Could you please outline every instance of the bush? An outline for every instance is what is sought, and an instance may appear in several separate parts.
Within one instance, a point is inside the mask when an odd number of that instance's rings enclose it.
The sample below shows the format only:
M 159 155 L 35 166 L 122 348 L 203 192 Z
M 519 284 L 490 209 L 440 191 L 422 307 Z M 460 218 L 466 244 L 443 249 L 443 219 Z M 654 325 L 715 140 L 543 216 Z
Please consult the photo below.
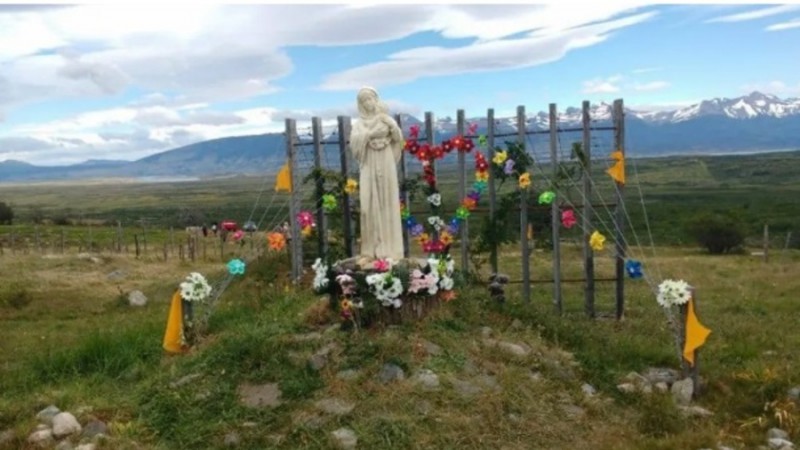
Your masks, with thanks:
M 10 225 L 13 223 L 14 213 L 12 209 L 9 205 L 4 202 L 0 202 L 0 224 L 5 224 Z
M 734 217 L 717 214 L 705 214 L 694 219 L 688 224 L 687 229 L 688 233 L 702 246 L 706 248 L 711 254 L 720 254 L 729 253 L 738 248 L 743 244 L 745 235 L 741 222 Z

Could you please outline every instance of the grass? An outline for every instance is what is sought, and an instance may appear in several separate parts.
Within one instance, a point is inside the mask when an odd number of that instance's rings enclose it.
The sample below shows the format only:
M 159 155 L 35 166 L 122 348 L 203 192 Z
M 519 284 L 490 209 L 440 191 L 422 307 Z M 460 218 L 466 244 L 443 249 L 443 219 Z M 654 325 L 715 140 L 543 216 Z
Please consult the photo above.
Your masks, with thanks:
M 309 279 L 297 290 L 286 285 L 286 259 L 266 259 L 248 266 L 246 276 L 231 283 L 209 323 L 209 332 L 190 353 L 177 356 L 164 355 L 161 345 L 169 299 L 177 283 L 190 271 L 199 271 L 216 280 L 225 272 L 217 255 L 190 261 L 155 253 L 140 256 L 104 251 L 93 259 L 70 252 L 42 255 L 32 249 L 0 254 L 0 427 L 16 433 L 8 448 L 24 448 L 25 437 L 35 428 L 35 413 L 50 404 L 75 412 L 82 424 L 92 415 L 110 424 L 112 440 L 101 448 L 221 448 L 227 433 L 239 433 L 242 448 L 331 449 L 330 432 L 345 425 L 357 433 L 360 448 L 506 448 L 647 449 L 714 448 L 718 442 L 740 449 L 764 445 L 766 429 L 778 425 L 796 439 L 800 436 L 799 406 L 786 400 L 787 389 L 800 384 L 800 336 L 793 332 L 800 252 L 773 250 L 769 264 L 746 253 L 712 257 L 688 245 L 641 248 L 632 240 L 631 253 L 655 279 L 684 278 L 698 288 L 698 315 L 713 332 L 700 353 L 700 371 L 705 388 L 697 403 L 715 413 L 709 418 L 686 420 L 668 396 L 627 396 L 615 389 L 626 373 L 652 367 L 679 367 L 667 322 L 646 281 L 626 280 L 625 320 L 585 318 L 581 283 L 564 283 L 564 315 L 553 313 L 550 278 L 550 250 L 537 242 L 531 261 L 534 282 L 532 303 L 522 303 L 517 286 L 510 286 L 507 305 L 493 305 L 481 289 L 470 289 L 421 322 L 351 334 L 330 328 L 337 320 L 318 311 L 318 299 L 308 291 Z M 650 216 L 657 242 L 679 242 L 681 221 L 705 208 L 735 209 L 748 222 L 790 223 L 798 208 L 788 200 L 799 188 L 785 168 L 797 155 L 709 158 L 642 161 L 638 166 Z M 166 206 L 168 189 L 178 191 L 185 203 L 223 209 L 227 193 L 246 193 L 255 180 L 208 183 L 114 187 L 86 199 L 97 221 L 113 218 L 119 204 L 131 218 Z M 239 404 L 237 389 L 241 383 L 278 383 L 284 403 L 273 409 L 251 409 Z M 58 196 L 45 197 L 45 188 L 3 187 L 1 192 L 46 209 L 72 203 L 86 191 L 61 189 Z M 571 242 L 579 236 L 565 232 L 563 277 L 581 277 L 580 249 Z M 492 338 L 527 345 L 532 355 L 522 358 L 505 355 L 484 342 L 482 327 L 491 327 Z M 340 417 L 320 413 L 315 403 L 323 398 L 339 398 L 356 406 Z M 518 245 L 503 247 L 500 269 L 515 279 L 520 275 Z M 439 375 L 441 389 L 428 392 L 414 386 L 410 378 L 424 368 Z M 384 386 L 376 377 L 385 363 L 398 364 L 406 373 L 406 381 Z M 598 283 L 596 303 L 600 313 L 614 312 L 613 283 Z M 320 372 L 308 368 L 307 359 L 327 344 L 333 345 L 327 365 Z M 599 278 L 614 274 L 611 253 L 606 250 L 595 255 L 596 273 Z M 128 307 L 124 294 L 138 288 L 151 300 L 144 308 Z M 87 226 L 40 228 L 40 237 L 54 230 L 84 240 Z M 170 242 L 168 228 L 148 230 L 154 246 Z M 37 227 L 24 222 L 11 228 L 33 242 Z M 458 394 L 465 382 L 486 387 L 471 397 Z M 253 248 L 227 247 L 226 257 L 264 248 L 260 240 Z M 584 397 L 580 386 L 587 381 L 600 391 L 597 397 Z M 343 380 L 336 375 L 347 368 L 358 371 L 355 379 Z M 425 351 L 430 342 L 441 348 L 437 354 Z M 157 199 L 136 203 L 138 193 Z M 94 227 L 92 235 L 102 242 L 101 227 Z M 127 205 L 114 199 L 128 195 Z

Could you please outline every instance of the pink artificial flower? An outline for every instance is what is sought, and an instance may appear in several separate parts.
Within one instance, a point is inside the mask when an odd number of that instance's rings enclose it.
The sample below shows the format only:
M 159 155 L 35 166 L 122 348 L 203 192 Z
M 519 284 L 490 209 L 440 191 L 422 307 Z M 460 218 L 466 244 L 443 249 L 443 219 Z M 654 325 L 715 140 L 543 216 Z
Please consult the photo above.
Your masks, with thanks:
M 566 228 L 572 228 L 577 222 L 577 221 L 574 215 L 574 210 L 569 209 L 562 212 L 562 225 Z
M 375 261 L 374 266 L 375 269 L 380 272 L 386 272 L 389 270 L 390 266 L 389 262 L 385 259 L 382 259 Z
M 242 230 L 238 230 L 232 235 L 232 239 L 235 241 L 241 240 L 244 236 L 244 232 Z

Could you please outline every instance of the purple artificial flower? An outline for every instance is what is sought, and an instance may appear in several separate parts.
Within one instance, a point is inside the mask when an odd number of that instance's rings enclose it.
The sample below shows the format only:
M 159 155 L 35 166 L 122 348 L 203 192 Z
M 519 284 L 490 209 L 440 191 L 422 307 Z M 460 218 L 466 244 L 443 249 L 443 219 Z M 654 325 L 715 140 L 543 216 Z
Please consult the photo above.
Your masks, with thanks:
M 410 232 L 412 236 L 417 236 L 423 233 L 424 229 L 423 225 L 419 224 L 415 224 L 411 229 Z
M 505 163 L 504 169 L 504 173 L 507 175 L 511 175 L 513 172 L 514 164 L 515 164 L 514 160 L 510 159 L 507 159 Z

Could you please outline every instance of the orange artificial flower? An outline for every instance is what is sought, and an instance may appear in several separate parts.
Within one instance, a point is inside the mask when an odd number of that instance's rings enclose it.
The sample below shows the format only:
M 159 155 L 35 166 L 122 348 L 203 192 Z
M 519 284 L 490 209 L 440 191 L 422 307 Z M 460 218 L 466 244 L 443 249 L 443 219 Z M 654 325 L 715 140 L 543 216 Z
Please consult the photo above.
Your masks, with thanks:
M 286 244 L 285 236 L 279 232 L 271 232 L 267 234 L 269 246 L 270 249 L 276 251 L 280 251 L 284 249 Z

